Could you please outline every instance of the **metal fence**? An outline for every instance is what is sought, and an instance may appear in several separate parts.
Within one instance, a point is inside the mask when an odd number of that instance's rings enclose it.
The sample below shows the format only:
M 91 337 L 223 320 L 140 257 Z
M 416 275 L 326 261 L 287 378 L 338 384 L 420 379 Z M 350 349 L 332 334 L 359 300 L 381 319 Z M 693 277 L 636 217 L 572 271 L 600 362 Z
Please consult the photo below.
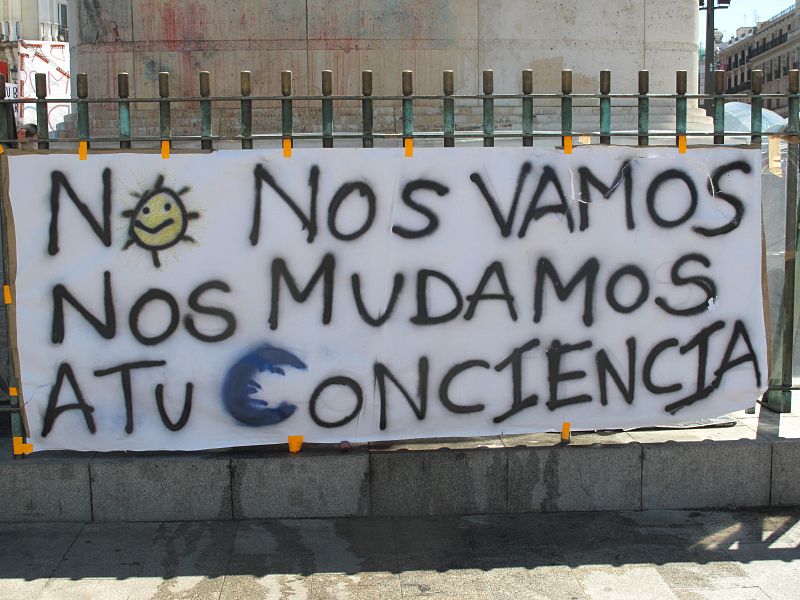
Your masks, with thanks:
M 587 144 L 674 145 L 683 153 L 689 144 L 725 144 L 727 135 L 760 148 L 768 135 L 762 129 L 762 110 L 765 99 L 783 99 L 789 108 L 786 129 L 777 134 L 787 145 L 785 177 L 780 187 L 782 232 L 775 226 L 764 226 L 768 246 L 773 235 L 782 247 L 772 252 L 781 263 L 780 276 L 768 285 L 772 306 L 770 384 L 761 404 L 780 412 L 790 411 L 793 367 L 800 374 L 794 349 L 796 325 L 795 283 L 798 219 L 798 167 L 800 156 L 800 70 L 791 70 L 788 94 L 762 94 L 763 72 L 753 69 L 748 93 L 724 94 L 725 71 L 714 72 L 713 93 L 707 95 L 687 94 L 687 71 L 676 71 L 675 94 L 651 94 L 648 71 L 639 71 L 637 93 L 611 93 L 611 71 L 600 71 L 599 93 L 573 93 L 572 71 L 562 71 L 560 93 L 534 93 L 534 78 L 532 70 L 521 71 L 521 93 L 494 94 L 493 71 L 483 71 L 481 94 L 454 94 L 454 71 L 443 71 L 442 94 L 414 95 L 412 71 L 401 72 L 401 96 L 373 96 L 372 71 L 361 72 L 361 95 L 332 95 L 332 71 L 321 71 L 321 96 L 293 95 L 291 71 L 282 71 L 280 96 L 252 96 L 251 72 L 241 71 L 239 96 L 212 96 L 210 72 L 199 71 L 199 96 L 170 97 L 169 73 L 159 73 L 157 98 L 130 98 L 128 73 L 117 75 L 117 98 L 90 98 L 86 73 L 76 75 L 76 97 L 71 100 L 76 118 L 74 133 L 48 131 L 48 104 L 65 104 L 65 100 L 47 99 L 45 74 L 35 74 L 36 99 L 5 99 L 4 77 L 0 74 L 0 144 L 13 148 L 17 143 L 13 105 L 35 103 L 38 132 L 37 149 L 46 151 L 56 147 L 75 149 L 84 157 L 91 147 L 108 148 L 158 147 L 167 156 L 174 143 L 206 150 L 240 145 L 244 149 L 279 144 L 288 150 L 297 141 L 321 142 L 323 148 L 333 148 L 336 144 L 372 148 L 377 141 L 386 144 L 442 144 L 445 148 L 471 140 L 492 148 L 497 140 L 529 146 L 554 142 L 566 152 L 571 152 L 575 138 Z M 8 363 L 1 382 L 0 413 L 11 413 L 12 438 L 24 442 L 24 435 L 14 371 Z M 748 101 L 752 107 L 749 131 L 726 131 L 724 106 L 726 101 Z M 191 135 L 173 135 L 173 106 L 188 103 L 199 111 L 199 131 Z M 117 136 L 92 136 L 89 128 L 92 111 L 110 107 L 117 113 Z M 158 135 L 136 135 L 134 104 L 158 105 Z M 400 107 L 402 131 L 380 131 L 375 128 L 375 103 L 390 103 Z M 238 124 L 228 136 L 212 129 L 212 115 L 216 106 L 238 106 Z M 360 130 L 354 131 L 335 130 L 334 104 L 360 107 Z M 280 114 L 280 131 L 255 131 L 253 114 L 257 104 L 271 106 Z M 690 130 L 687 126 L 690 104 L 709 99 L 714 126 Z M 475 130 L 456 128 L 456 107 L 468 103 L 480 105 L 482 128 Z M 432 131 L 415 128 L 415 106 L 441 107 L 441 128 Z M 296 106 L 319 108 L 319 128 L 309 132 L 296 131 L 294 113 Z M 520 109 L 520 129 L 496 129 L 496 103 Z M 651 102 L 670 109 L 674 130 L 651 129 Z M 547 130 L 535 128 L 535 115 L 546 105 L 560 112 L 560 128 Z M 596 127 L 575 129 L 573 116 L 586 106 L 597 112 Z M 613 127 L 612 108 L 630 111 L 634 128 Z M 9 317 L 6 309 L 0 324 L 5 326 L 0 341 L 7 349 Z M 10 304 L 8 275 L 3 264 L 5 305 Z

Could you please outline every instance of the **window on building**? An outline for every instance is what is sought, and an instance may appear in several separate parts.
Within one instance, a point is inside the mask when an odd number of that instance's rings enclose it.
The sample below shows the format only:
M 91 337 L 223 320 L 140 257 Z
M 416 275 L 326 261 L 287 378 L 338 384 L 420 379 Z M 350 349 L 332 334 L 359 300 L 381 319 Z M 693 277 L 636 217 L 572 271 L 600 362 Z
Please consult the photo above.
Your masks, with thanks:
M 67 2 L 59 2 L 57 5 L 58 31 L 58 39 L 61 41 L 68 41 L 68 37 Z

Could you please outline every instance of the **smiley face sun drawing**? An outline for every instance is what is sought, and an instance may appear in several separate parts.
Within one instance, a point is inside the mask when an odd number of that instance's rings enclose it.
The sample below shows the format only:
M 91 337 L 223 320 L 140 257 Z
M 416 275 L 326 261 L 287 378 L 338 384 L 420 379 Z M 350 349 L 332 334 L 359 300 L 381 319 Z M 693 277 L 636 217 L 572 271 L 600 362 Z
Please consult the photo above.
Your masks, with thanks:
M 122 216 L 131 218 L 128 229 L 129 238 L 124 245 L 123 250 L 135 244 L 151 252 L 153 263 L 157 269 L 161 266 L 157 252 L 171 247 L 182 241 L 196 243 L 192 237 L 186 234 L 188 222 L 201 216 L 196 212 L 188 212 L 180 197 L 191 189 L 185 186 L 176 192 L 172 189 L 164 186 L 164 177 L 159 175 L 152 190 L 146 190 L 142 195 L 133 192 L 133 196 L 140 198 L 135 208 L 123 211 Z

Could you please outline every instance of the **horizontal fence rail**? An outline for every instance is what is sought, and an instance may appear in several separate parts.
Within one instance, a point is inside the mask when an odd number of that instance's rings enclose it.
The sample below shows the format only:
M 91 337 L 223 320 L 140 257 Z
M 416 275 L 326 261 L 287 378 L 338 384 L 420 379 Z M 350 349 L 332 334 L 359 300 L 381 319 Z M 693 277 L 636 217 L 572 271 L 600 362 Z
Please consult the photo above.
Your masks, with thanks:
M 800 70 L 789 72 L 789 91 L 785 94 L 763 94 L 763 72 L 753 70 L 748 93 L 724 94 L 725 71 L 715 71 L 710 94 L 687 94 L 687 71 L 676 71 L 675 94 L 650 93 L 649 71 L 639 71 L 637 93 L 611 93 L 611 71 L 601 71 L 599 93 L 574 93 L 572 71 L 561 71 L 561 92 L 534 92 L 533 71 L 521 71 L 521 93 L 494 93 L 493 70 L 483 70 L 481 94 L 454 94 L 454 71 L 443 71 L 442 94 L 413 94 L 413 71 L 401 72 L 401 95 L 373 95 L 372 71 L 361 72 L 361 95 L 333 95 L 333 71 L 321 71 L 321 95 L 293 95 L 292 71 L 281 72 L 280 95 L 252 96 L 251 73 L 241 71 L 239 95 L 211 96 L 211 74 L 207 71 L 198 72 L 199 96 L 170 96 L 170 73 L 158 73 L 158 97 L 130 97 L 128 73 L 117 74 L 117 98 L 90 98 L 86 73 L 76 75 L 76 97 L 72 99 L 47 99 L 45 74 L 35 74 L 36 98 L 6 99 L 4 85 L 0 85 L 0 143 L 12 146 L 17 143 L 13 106 L 35 104 L 39 149 L 49 149 L 52 142 L 113 144 L 130 149 L 132 142 L 150 143 L 185 142 L 208 151 L 220 142 L 233 142 L 248 150 L 258 142 L 291 140 L 319 140 L 322 147 L 333 148 L 336 141 L 351 142 L 360 140 L 364 148 L 374 147 L 374 140 L 442 140 L 444 147 L 453 147 L 456 140 L 483 140 L 484 146 L 493 146 L 497 138 L 518 138 L 524 146 L 532 146 L 535 138 L 561 138 L 562 144 L 571 144 L 575 136 L 589 136 L 601 145 L 611 144 L 614 139 L 633 138 L 641 147 L 649 144 L 652 137 L 675 135 L 675 146 L 688 139 L 723 144 L 725 136 L 750 136 L 751 143 L 760 143 L 763 132 L 760 110 L 753 111 L 749 132 L 725 130 L 724 104 L 729 101 L 746 101 L 761 109 L 765 99 L 784 99 L 788 105 L 796 104 L 800 90 Z M 90 130 L 91 116 L 100 104 L 115 107 L 117 135 L 92 136 Z M 158 105 L 158 134 L 136 135 L 133 105 Z M 391 103 L 400 109 L 402 123 L 399 131 L 378 131 L 375 126 L 375 103 Z M 688 126 L 689 102 L 710 99 L 713 128 L 691 130 Z M 229 115 L 231 104 L 238 103 L 238 123 L 233 134 L 214 132 L 215 105 L 226 102 Z M 72 131 L 49 132 L 47 117 L 52 104 L 72 104 Z M 334 120 L 334 104 L 361 110 L 360 131 L 336 131 Z M 415 105 L 441 106 L 441 129 L 414 128 Z M 198 105 L 191 113 L 199 115 L 196 133 L 174 133 L 173 111 L 186 112 L 186 104 Z M 467 104 L 481 107 L 480 127 L 473 129 L 456 128 L 456 108 Z M 254 109 L 258 104 L 280 115 L 280 126 L 266 131 L 255 131 Z M 497 128 L 495 110 L 499 102 L 520 112 L 520 129 Z M 297 107 L 319 109 L 318 127 L 313 131 L 297 131 L 295 113 Z M 674 128 L 668 131 L 651 129 L 651 105 L 654 100 L 674 118 Z M 574 127 L 575 114 L 586 108 L 599 109 L 595 127 L 584 129 Z M 535 123 L 543 108 L 560 113 L 552 118 L 561 128 L 537 129 Z M 785 135 L 798 135 L 797 112 L 791 111 Z M 613 109 L 630 112 L 627 128 L 614 122 Z

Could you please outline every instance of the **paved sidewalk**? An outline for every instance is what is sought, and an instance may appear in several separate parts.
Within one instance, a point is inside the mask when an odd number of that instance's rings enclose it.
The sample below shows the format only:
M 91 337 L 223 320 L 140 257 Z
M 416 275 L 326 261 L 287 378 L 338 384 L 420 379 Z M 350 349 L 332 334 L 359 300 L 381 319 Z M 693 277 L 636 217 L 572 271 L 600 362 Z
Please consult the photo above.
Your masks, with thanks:
M 665 511 L 507 515 L 464 517 L 287 520 L 167 523 L 0 524 L 0 599 L 205 599 L 442 598 L 475 599 L 577 598 L 694 599 L 797 599 L 800 595 L 800 508 L 754 512 L 709 512 Z

